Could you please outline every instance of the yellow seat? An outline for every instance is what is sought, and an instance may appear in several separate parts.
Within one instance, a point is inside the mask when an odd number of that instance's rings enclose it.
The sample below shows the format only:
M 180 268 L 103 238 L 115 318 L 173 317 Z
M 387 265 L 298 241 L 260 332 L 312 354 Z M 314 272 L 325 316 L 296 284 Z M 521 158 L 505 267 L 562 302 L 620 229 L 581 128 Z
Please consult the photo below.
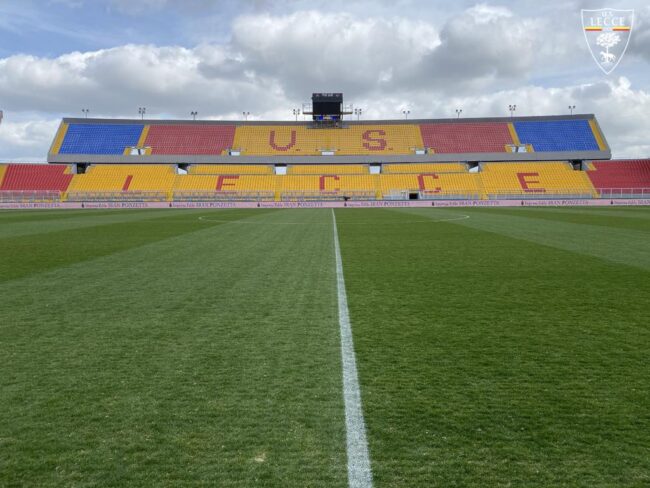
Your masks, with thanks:
M 479 175 L 475 173 L 435 173 L 408 174 L 384 174 L 380 175 L 381 192 L 385 197 L 389 195 L 396 195 L 405 192 L 422 192 L 434 195 L 464 196 L 468 198 L 477 198 L 482 195 Z
M 67 192 L 109 192 L 132 191 L 147 191 L 166 192 L 172 189 L 176 176 L 174 167 L 170 165 L 92 165 L 85 174 L 74 175 Z
M 196 165 L 191 165 L 189 169 L 189 174 L 202 175 L 238 174 L 259 174 L 263 175 L 268 174 L 273 174 L 274 170 L 273 166 L 269 165 L 228 164 L 200 164 Z
M 353 164 L 345 165 L 327 165 L 320 164 L 316 165 L 293 165 L 288 167 L 287 174 L 291 175 L 312 174 L 322 175 L 333 174 L 337 175 L 346 174 L 369 174 L 368 165 L 362 165 Z
M 253 126 L 245 125 L 237 127 L 233 144 L 233 148 L 241 151 L 243 155 L 275 156 L 318 155 L 323 151 L 334 151 L 335 155 L 406 154 L 413 153 L 414 149 L 423 147 L 422 139 L 418 125 L 394 124 L 354 125 L 344 128 L 310 128 L 304 125 L 283 125 Z
M 279 191 L 319 191 L 331 192 L 346 191 L 377 191 L 377 175 L 356 175 L 343 174 L 339 175 L 294 175 L 278 176 Z
M 501 195 L 521 195 L 532 196 L 536 194 L 543 195 L 575 195 L 596 196 L 595 191 L 586 173 L 582 171 L 576 171 L 566 162 L 511 163 L 484 163 L 480 174 L 484 191 L 488 195 L 494 197 Z
M 217 184 L 218 176 L 214 175 L 197 175 L 190 174 L 186 175 L 177 175 L 174 182 L 173 191 L 215 191 Z
M 458 172 L 467 172 L 467 166 L 463 163 L 408 163 L 406 164 L 383 164 L 382 169 L 383 173 L 390 174 L 413 173 L 429 173 Z

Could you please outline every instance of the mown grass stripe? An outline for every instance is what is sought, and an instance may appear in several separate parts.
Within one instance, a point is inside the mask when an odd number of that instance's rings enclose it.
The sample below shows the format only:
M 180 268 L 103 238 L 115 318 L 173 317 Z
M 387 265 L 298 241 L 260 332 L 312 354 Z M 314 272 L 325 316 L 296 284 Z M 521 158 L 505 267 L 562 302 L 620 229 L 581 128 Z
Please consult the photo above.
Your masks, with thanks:
M 215 225 L 200 222 L 196 214 L 185 215 L 202 229 L 64 268 L 0 285 L 0 355 L 8 359 L 0 365 L 0 427 L 4 463 L 0 473 L 0 485 L 61 486 L 83 483 L 100 486 L 206 485 L 245 488 L 253 486 L 347 487 L 343 399 L 341 393 L 339 332 L 336 327 L 336 295 L 331 220 L 328 210 L 305 210 L 299 220 L 321 222 L 306 233 L 301 226 Z M 244 212 L 251 219 L 281 221 L 295 214 L 256 210 Z
M 497 211 L 490 209 L 473 209 L 462 209 L 462 213 L 470 214 L 470 219 L 449 222 L 450 225 L 459 225 L 486 232 L 491 232 L 508 237 L 598 258 L 602 260 L 650 271 L 650 255 L 647 251 L 648 233 L 643 230 L 643 222 L 635 229 L 623 228 L 616 218 L 598 220 L 598 225 L 591 224 L 587 215 L 584 220 L 571 222 L 535 218 L 536 213 L 524 212 L 520 215 L 508 214 L 513 210 Z M 452 214 L 460 215 L 460 210 L 443 210 L 442 209 L 397 209 L 393 212 L 412 215 L 427 216 L 433 220 Z
M 350 488 L 372 488 L 372 475 L 360 392 L 348 306 L 335 213 L 332 211 L 337 281 L 337 288 L 343 376 L 343 392 L 345 409 L 348 467 L 348 480 Z
M 224 224 L 200 222 L 196 212 L 188 213 L 180 212 L 169 213 L 167 219 L 163 219 L 165 212 L 156 211 L 151 215 L 135 215 L 125 216 L 121 221 L 112 214 L 107 214 L 82 222 L 59 222 L 60 231 L 52 233 L 52 227 L 41 223 L 40 227 L 50 227 L 50 231 L 46 235 L 38 234 L 19 235 L 2 238 L 0 233 L 0 241 L 4 250 L 3 255 L 5 259 L 0 261 L 0 283 L 10 281 L 34 274 L 39 274 L 83 262 L 89 262 L 95 259 L 177 236 L 199 232 L 207 226 L 216 226 Z M 230 217 L 233 221 L 251 214 L 234 210 L 218 214 Z M 77 224 L 76 228 L 64 229 L 67 224 Z M 18 229 L 26 233 L 29 228 Z M 39 226 L 34 224 L 33 230 Z
M 434 220 L 468 211 L 472 219 L 448 223 L 384 225 L 414 220 L 412 215 L 384 209 L 345 209 L 336 214 L 345 266 L 346 291 L 352 319 L 374 483 L 378 486 L 505 486 L 509 484 L 531 487 L 564 486 L 636 486 L 646 481 L 649 465 L 647 399 L 649 373 L 644 354 L 648 349 L 647 272 L 537 243 L 471 228 L 467 224 L 484 218 L 483 211 L 425 209 Z M 619 255 L 627 253 L 626 238 L 620 237 Z M 362 219 L 374 225 L 347 225 Z M 532 232 L 538 223 L 524 226 Z

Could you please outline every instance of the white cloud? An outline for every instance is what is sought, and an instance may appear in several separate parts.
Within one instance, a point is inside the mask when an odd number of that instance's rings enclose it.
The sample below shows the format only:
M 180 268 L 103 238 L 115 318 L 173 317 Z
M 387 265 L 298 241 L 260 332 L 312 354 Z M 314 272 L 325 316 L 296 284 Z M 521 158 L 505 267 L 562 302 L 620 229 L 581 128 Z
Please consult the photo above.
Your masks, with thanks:
M 31 162 L 40 162 L 45 161 L 48 149 L 52 141 L 60 120 L 56 119 L 49 120 L 36 118 L 30 121 L 15 122 L 5 119 L 0 126 L 0 162 L 26 161 Z
M 560 18 L 558 32 L 549 31 L 555 19 L 520 17 L 509 7 L 480 4 L 448 18 L 438 27 L 424 20 L 411 20 L 401 17 L 361 17 L 342 12 L 302 11 L 278 16 L 266 14 L 240 16 L 233 24 L 229 42 L 204 44 L 191 48 L 177 46 L 127 45 L 87 52 L 74 52 L 52 58 L 17 54 L 0 60 L 0 98 L 8 115 L 27 114 L 36 121 L 7 122 L 0 127 L 0 157 L 45 155 L 56 126 L 53 120 L 61 114 L 80 115 L 81 108 L 90 108 L 94 116 L 136 117 L 138 106 L 145 106 L 152 117 L 188 117 L 190 110 L 198 110 L 201 118 L 240 118 L 242 110 L 251 111 L 253 119 L 291 119 L 291 110 L 315 91 L 344 91 L 347 101 L 365 109 L 365 117 L 390 118 L 401 117 L 401 110 L 409 108 L 413 117 L 453 117 L 455 108 L 463 108 L 463 116 L 505 116 L 508 103 L 518 104 L 518 115 L 565 113 L 567 105 L 575 103 L 580 111 L 596 113 L 617 156 L 650 156 L 646 135 L 650 129 L 650 107 L 645 76 L 627 79 L 596 78 L 570 82 L 553 80 L 543 83 L 532 81 L 540 73 L 551 76 L 581 58 L 594 73 L 599 73 L 587 51 L 578 24 L 574 31 L 565 27 L 574 21 Z M 650 59 L 646 46 L 630 46 L 638 58 Z M 137 5 L 164 6 L 173 0 L 139 0 Z M 641 29 L 639 39 L 649 31 Z
M 650 62 L 650 7 L 646 7 L 643 9 L 638 9 L 635 13 L 634 27 L 630 38 L 629 53 Z
M 241 55 L 244 67 L 259 76 L 281 79 L 283 87 L 293 97 L 303 96 L 311 91 L 344 91 L 353 96 L 366 92 L 392 86 L 394 74 L 404 71 L 412 71 L 424 56 L 439 43 L 436 30 L 428 23 L 401 19 L 389 20 L 372 17 L 360 20 L 348 14 L 324 14 L 315 10 L 278 17 L 269 15 L 244 16 L 236 20 L 233 26 L 232 49 Z

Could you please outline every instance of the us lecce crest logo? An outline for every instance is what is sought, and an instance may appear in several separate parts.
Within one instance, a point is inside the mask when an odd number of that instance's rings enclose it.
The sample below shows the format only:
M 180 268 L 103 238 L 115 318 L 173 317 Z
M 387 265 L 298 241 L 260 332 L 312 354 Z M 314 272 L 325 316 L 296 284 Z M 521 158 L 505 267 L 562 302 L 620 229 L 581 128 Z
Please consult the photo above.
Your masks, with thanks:
M 610 74 L 619 64 L 628 46 L 634 21 L 634 10 L 625 10 L 605 8 L 593 10 L 581 10 L 582 24 L 586 41 L 593 58 L 605 74 Z

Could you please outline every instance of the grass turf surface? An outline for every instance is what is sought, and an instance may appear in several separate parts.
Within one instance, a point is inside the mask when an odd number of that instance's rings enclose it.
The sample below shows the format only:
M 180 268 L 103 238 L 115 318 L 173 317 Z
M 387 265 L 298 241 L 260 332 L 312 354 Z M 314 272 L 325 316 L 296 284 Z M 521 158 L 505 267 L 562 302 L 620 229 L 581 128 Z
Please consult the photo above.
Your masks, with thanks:
M 0 485 L 79 486 L 346 486 L 345 438 L 331 210 L 229 210 L 217 211 L 127 211 L 2 212 L 0 220 Z M 650 208 L 566 209 L 464 209 L 336 210 L 375 486 L 643 486 L 650 483 L 649 353 L 650 349 Z

